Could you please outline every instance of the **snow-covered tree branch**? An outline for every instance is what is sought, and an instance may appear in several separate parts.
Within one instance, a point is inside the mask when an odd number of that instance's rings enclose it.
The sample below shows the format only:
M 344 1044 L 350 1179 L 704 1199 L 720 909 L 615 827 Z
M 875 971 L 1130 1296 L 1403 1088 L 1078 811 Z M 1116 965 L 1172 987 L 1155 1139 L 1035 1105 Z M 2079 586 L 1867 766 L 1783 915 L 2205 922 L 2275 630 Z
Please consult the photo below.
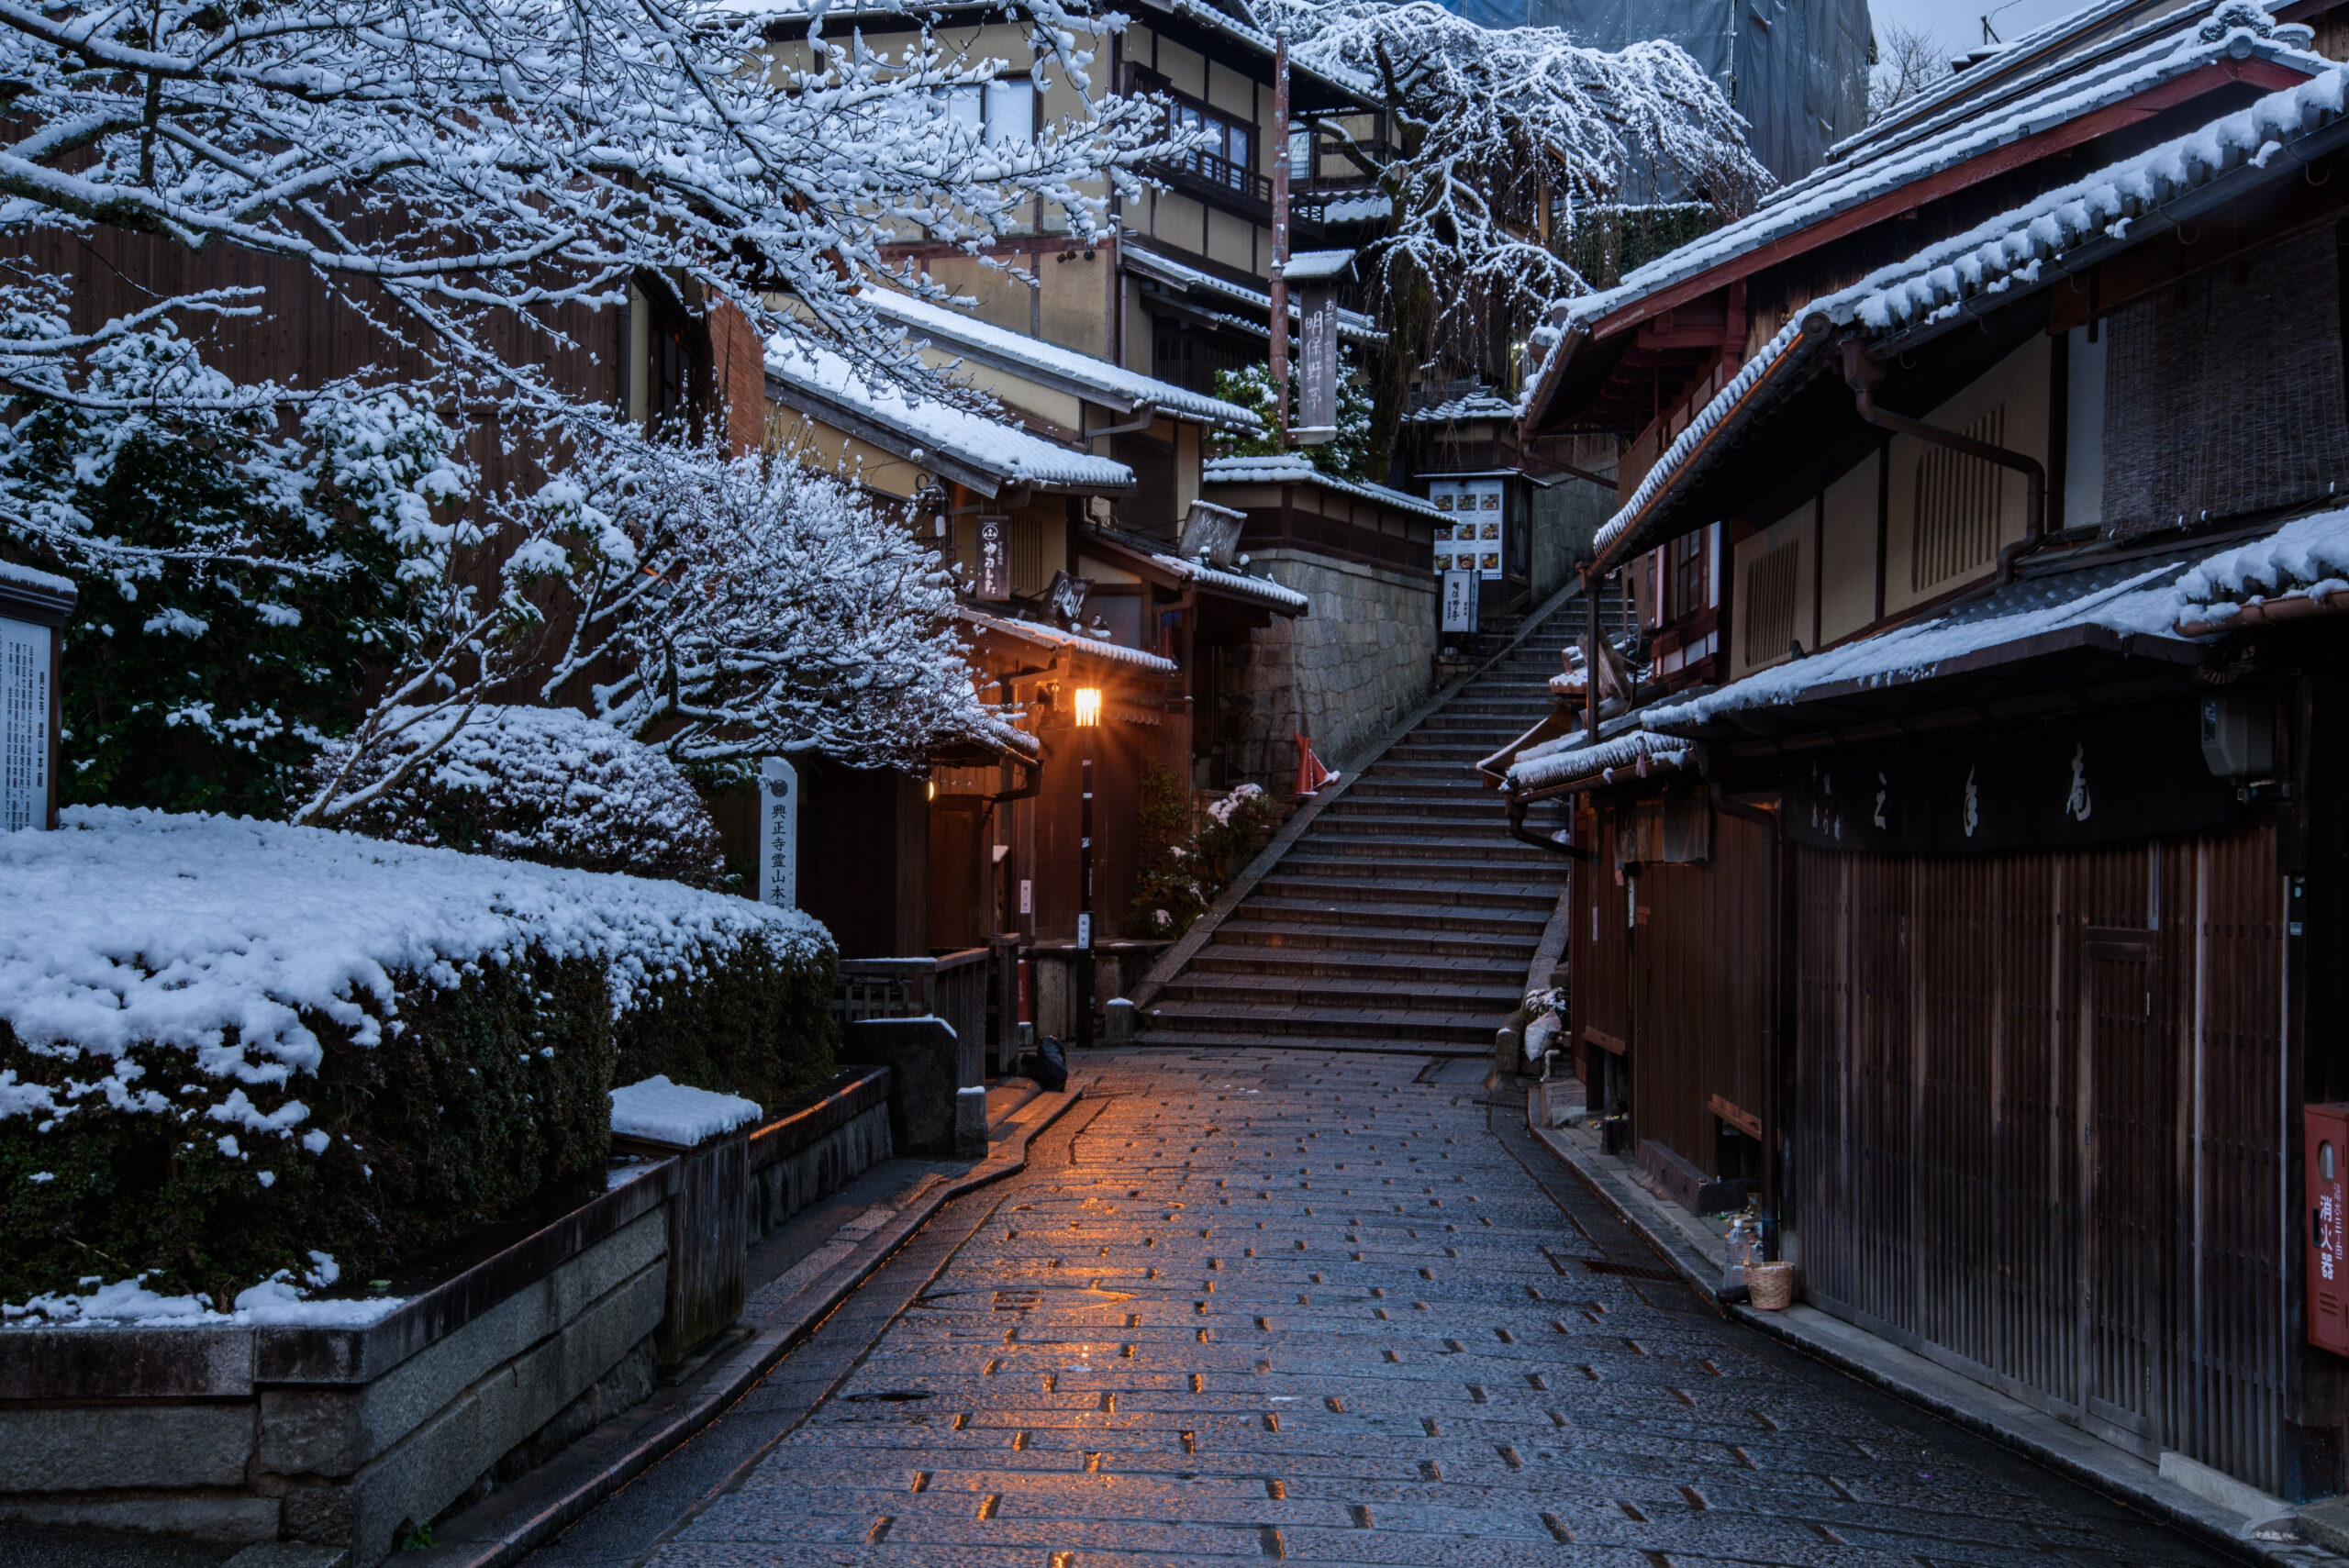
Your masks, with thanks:
M 89 373 L 92 353 L 123 334 L 203 314 L 233 326 L 260 310 L 259 290 L 238 284 L 157 293 L 124 319 L 74 323 L 61 282 L 82 240 L 139 234 L 193 252 L 247 252 L 303 268 L 383 336 L 434 366 L 441 407 L 453 396 L 562 410 L 568 397 L 540 367 L 578 319 L 562 307 L 618 305 L 632 277 L 654 270 L 745 312 L 759 331 L 820 335 L 882 375 L 919 376 L 918 361 L 874 325 L 858 293 L 874 277 L 899 273 L 881 247 L 908 233 L 978 249 L 1024 220 L 1038 199 L 1060 206 L 1080 236 L 1104 221 L 1108 188 L 1163 134 L 1150 105 L 1091 96 L 1086 117 L 1024 139 L 990 140 L 953 117 L 943 90 L 992 78 L 1003 62 L 954 55 L 927 36 L 892 58 L 805 21 L 814 67 L 794 68 L 743 9 L 703 0 L 244 0 L 243 4 L 0 1 L 0 226 L 21 253 L 0 284 L 0 392 L 104 404 Z M 1043 57 L 1082 86 L 1090 24 L 1059 0 L 1019 0 Z M 203 389 L 230 412 L 317 392 L 266 384 Z M 26 528 L 26 512 L 0 495 L 0 528 Z M 763 303 L 773 293 L 798 301 L 786 319 Z
M 612 431 L 588 444 L 537 502 L 595 561 L 579 580 L 581 608 L 542 696 L 582 680 L 597 716 L 685 762 L 729 762 L 778 751 L 813 751 L 868 766 L 918 766 L 931 748 L 959 740 L 1005 741 L 1012 733 L 997 713 L 976 698 L 956 628 L 952 576 L 938 554 L 849 484 L 768 453 L 730 459 L 721 449 L 666 447 Z
M 1393 336 L 1379 394 L 1372 465 L 1380 467 L 1400 414 L 1404 376 L 1436 335 L 1470 343 L 1518 333 L 1559 300 L 1590 289 L 1572 261 L 1577 233 L 1626 204 L 1673 195 L 1742 211 L 1770 182 L 1745 147 L 1743 123 L 1694 59 L 1671 42 L 1643 41 L 1614 53 L 1576 46 L 1558 28 L 1486 29 L 1425 0 L 1261 0 L 1260 23 L 1287 28 L 1298 61 L 1364 87 L 1383 108 L 1387 128 L 1383 146 L 1356 140 L 1334 119 L 1320 128 L 1390 199 L 1387 228 L 1366 259 L 1386 301 Z

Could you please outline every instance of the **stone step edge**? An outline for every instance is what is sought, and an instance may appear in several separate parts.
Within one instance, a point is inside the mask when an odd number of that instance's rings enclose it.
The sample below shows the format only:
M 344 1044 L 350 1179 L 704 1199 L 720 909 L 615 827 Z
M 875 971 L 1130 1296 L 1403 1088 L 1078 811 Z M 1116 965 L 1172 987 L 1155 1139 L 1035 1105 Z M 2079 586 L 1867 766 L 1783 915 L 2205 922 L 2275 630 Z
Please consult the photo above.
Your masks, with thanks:
M 2236 1560 L 2266 1568 L 2313 1568 L 2316 1563 L 2349 1562 L 2310 1543 L 2266 1542 L 2248 1534 L 2251 1526 L 2277 1521 L 2248 1518 L 2167 1479 L 2154 1463 L 1805 1303 L 1775 1313 L 1720 1298 L 1720 1242 L 1707 1246 L 1674 1206 L 1636 1185 L 1619 1163 L 1597 1153 L 1594 1136 L 1533 1125 L 1534 1096 L 1526 1097 L 1527 1132 L 1621 1219 L 1650 1242 L 1690 1288 L 1727 1315 L 1852 1376 L 2165 1520 Z M 1496 1090 L 1495 1117 L 1510 1114 Z M 2292 1506 L 2278 1504 L 2277 1516 L 2288 1516 Z
M 550 1461 L 436 1529 L 433 1547 L 399 1554 L 400 1568 L 504 1568 L 544 1544 L 709 1425 L 780 1362 L 950 1199 L 1025 1170 L 1030 1141 L 1083 1096 L 1082 1085 L 1037 1096 L 1009 1117 L 1010 1129 L 983 1160 L 960 1175 L 930 1179 L 896 1217 L 856 1244 L 853 1252 L 753 1326 L 750 1338 L 713 1359 L 696 1378 L 656 1392 L 649 1400 L 590 1432 Z
M 1292 817 L 1192 928 L 1148 972 L 1130 995 L 1138 1006 L 1146 1006 L 1209 940 L 1217 927 L 1247 899 L 1330 804 L 1342 797 L 1355 781 L 1392 748 L 1476 680 L 1519 651 L 1532 634 L 1582 594 L 1582 583 L 1578 577 L 1534 609 L 1501 650 L 1451 685 L 1439 691 L 1351 762 L 1337 784 L 1327 789 Z

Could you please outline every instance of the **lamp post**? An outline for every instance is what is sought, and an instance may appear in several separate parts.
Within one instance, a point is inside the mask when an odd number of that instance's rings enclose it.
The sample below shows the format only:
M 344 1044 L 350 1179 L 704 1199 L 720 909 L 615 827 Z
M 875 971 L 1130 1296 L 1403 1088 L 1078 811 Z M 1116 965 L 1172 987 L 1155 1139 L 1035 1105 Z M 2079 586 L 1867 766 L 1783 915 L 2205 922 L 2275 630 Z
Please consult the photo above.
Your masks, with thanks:
M 1081 732 L 1080 772 L 1080 880 L 1077 927 L 1076 999 L 1079 1046 L 1088 1049 L 1095 1043 L 1092 1013 L 1096 975 L 1092 938 L 1094 780 L 1096 735 L 1099 723 L 1101 695 L 1099 688 L 1081 687 L 1074 694 L 1074 722 Z

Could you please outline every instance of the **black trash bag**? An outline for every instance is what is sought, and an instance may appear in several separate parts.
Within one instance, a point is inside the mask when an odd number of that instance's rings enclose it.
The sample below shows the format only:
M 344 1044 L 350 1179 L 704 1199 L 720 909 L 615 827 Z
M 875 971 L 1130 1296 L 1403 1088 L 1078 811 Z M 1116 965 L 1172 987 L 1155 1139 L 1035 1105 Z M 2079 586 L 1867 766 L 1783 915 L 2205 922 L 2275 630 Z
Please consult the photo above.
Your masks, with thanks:
M 1048 1036 L 1042 1039 L 1037 1051 L 1024 1054 L 1020 1062 L 1021 1074 L 1030 1078 L 1046 1092 L 1061 1092 L 1066 1087 L 1067 1065 L 1062 1048 L 1056 1039 Z

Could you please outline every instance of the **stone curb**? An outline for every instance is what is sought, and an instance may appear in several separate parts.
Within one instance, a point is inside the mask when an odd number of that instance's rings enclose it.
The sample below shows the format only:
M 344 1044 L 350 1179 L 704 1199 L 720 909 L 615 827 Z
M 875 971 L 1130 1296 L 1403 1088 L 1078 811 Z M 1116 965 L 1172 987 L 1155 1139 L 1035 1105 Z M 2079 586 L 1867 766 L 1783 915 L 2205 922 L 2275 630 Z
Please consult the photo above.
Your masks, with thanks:
M 1298 806 L 1261 852 L 1235 878 L 1211 907 L 1152 966 L 1131 993 L 1130 1001 L 1144 1015 L 1138 1027 L 1147 1029 L 1147 1006 L 1210 940 L 1215 930 L 1278 864 L 1323 809 L 1341 797 L 1384 754 L 1475 681 L 1513 653 L 1533 632 L 1583 591 L 1578 578 L 1528 614 L 1526 620 L 1497 651 L 1434 694 L 1345 767 L 1340 778 Z
M 2262 1568 L 2319 1568 L 2349 1561 L 2312 1544 L 2262 1541 L 2244 1533 L 2254 1522 L 2163 1476 L 2154 1464 L 1817 1308 L 1800 1305 L 1777 1313 L 1720 1300 L 1721 1262 L 1701 1251 L 1691 1221 L 1683 1225 L 1675 1207 L 1638 1187 L 1624 1172 L 1600 1162 L 1566 1134 L 1532 1125 L 1529 1110 L 1528 1131 L 1614 1213 L 1654 1247 L 1684 1282 L 1718 1310 L 1798 1351 L 2179 1529 L 2238 1561 Z M 2278 1505 L 2277 1519 L 2291 1512 L 2290 1505 Z
M 696 1380 L 671 1390 L 657 1391 L 648 1403 L 595 1429 L 545 1465 L 451 1520 L 434 1547 L 398 1555 L 402 1568 L 500 1568 L 543 1544 L 700 1431 L 759 1381 L 948 1201 L 1025 1169 L 1030 1142 L 1083 1095 L 1082 1087 L 1036 1095 L 1010 1116 L 1007 1134 L 986 1159 L 959 1175 L 930 1179 L 896 1217 L 858 1243 L 853 1254 L 754 1325 L 750 1339 L 718 1354 Z

